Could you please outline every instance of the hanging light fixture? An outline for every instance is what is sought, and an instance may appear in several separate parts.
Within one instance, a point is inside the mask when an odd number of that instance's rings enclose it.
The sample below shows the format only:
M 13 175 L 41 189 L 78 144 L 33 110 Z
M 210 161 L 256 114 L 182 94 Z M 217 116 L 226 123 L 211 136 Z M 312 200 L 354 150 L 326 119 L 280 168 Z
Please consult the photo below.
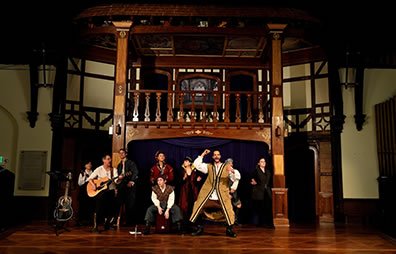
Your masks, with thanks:
M 353 61 L 351 52 L 347 49 L 345 56 L 345 61 L 344 66 L 343 66 L 337 70 L 339 71 L 339 76 L 341 85 L 343 85 L 345 89 L 352 88 L 353 88 L 357 85 L 356 80 L 356 66 L 354 66 L 354 62 Z
M 54 75 L 54 70 L 50 68 L 50 65 L 47 65 L 47 53 L 46 48 L 44 43 L 43 42 L 42 47 L 39 51 L 38 49 L 41 58 L 41 62 L 42 62 L 41 68 L 38 68 L 38 75 L 39 79 L 38 80 L 37 87 L 43 87 L 45 88 L 49 87 L 53 87 Z

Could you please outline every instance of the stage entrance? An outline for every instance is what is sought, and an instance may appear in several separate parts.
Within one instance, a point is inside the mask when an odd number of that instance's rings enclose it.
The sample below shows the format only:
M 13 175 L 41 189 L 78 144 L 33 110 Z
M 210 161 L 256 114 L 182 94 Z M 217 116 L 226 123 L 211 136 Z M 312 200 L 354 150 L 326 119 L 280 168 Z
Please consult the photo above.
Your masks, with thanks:
M 288 208 L 290 222 L 295 223 L 299 223 L 314 222 L 316 218 L 315 205 L 316 205 L 315 190 L 315 152 L 309 146 L 307 143 L 303 144 L 299 144 L 288 142 L 285 146 L 285 168 L 286 186 L 288 189 L 288 202 L 289 210 Z

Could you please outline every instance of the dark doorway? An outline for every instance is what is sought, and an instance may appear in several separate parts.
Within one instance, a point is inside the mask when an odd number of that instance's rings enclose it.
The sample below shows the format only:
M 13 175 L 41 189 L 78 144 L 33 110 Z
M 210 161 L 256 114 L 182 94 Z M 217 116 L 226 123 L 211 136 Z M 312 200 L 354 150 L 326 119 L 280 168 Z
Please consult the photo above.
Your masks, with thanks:
M 235 75 L 230 77 L 230 91 L 254 91 L 253 82 L 253 78 L 252 76 L 244 75 Z M 241 94 L 240 97 L 240 117 L 242 122 L 246 122 L 247 118 L 247 98 L 246 94 Z M 230 97 L 230 120 L 231 122 L 235 122 L 236 116 L 236 111 L 237 107 L 236 98 L 235 94 L 231 94 Z
M 286 141 L 285 152 L 285 168 L 286 186 L 288 189 L 288 204 L 289 218 L 290 222 L 314 222 L 316 217 L 315 204 L 315 160 L 314 151 L 310 150 L 308 144 L 304 143 L 296 144 L 291 144 Z
M 143 87 L 140 89 L 155 90 L 163 90 L 168 91 L 168 78 L 166 75 L 160 74 L 153 72 L 149 72 L 143 76 Z M 150 96 L 149 108 L 150 114 L 150 121 L 155 121 L 156 117 L 157 101 L 157 97 L 155 93 L 151 93 Z M 160 103 L 161 121 L 166 121 L 167 117 L 167 93 L 162 93 Z M 140 121 L 144 121 L 144 111 L 146 107 L 146 100 L 145 96 L 142 96 L 141 101 L 143 107 L 139 107 L 143 111 L 138 113 L 141 117 Z

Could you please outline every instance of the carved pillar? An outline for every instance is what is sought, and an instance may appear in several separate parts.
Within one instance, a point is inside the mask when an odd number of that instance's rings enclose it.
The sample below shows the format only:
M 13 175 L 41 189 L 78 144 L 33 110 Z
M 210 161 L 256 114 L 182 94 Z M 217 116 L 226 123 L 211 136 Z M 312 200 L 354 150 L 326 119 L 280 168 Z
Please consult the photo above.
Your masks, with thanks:
M 282 83 L 282 58 L 281 37 L 286 24 L 269 24 L 268 27 L 270 38 L 269 37 L 271 80 L 271 94 L 272 100 L 271 104 L 272 116 L 272 143 L 273 177 L 272 202 L 274 223 L 275 227 L 285 226 L 289 227 L 287 188 L 285 188 L 284 157 L 284 145 L 283 106 Z
M 119 149 L 125 147 L 125 138 L 126 126 L 125 122 L 126 108 L 127 93 L 128 51 L 128 42 L 130 29 L 132 25 L 132 21 L 125 21 L 121 22 L 113 22 L 116 29 L 117 47 L 117 52 L 116 73 L 114 87 L 113 121 L 113 133 L 112 148 L 113 166 L 116 167 L 120 160 L 119 155 Z
M 50 171 L 59 171 L 63 170 L 62 163 L 62 154 L 64 135 L 65 104 L 66 99 L 67 81 L 67 69 L 68 65 L 67 50 L 63 48 L 59 48 L 56 52 L 56 73 L 54 82 L 53 95 L 52 111 L 49 115 L 52 129 L 51 162 Z M 59 186 L 57 182 L 51 180 L 49 190 L 49 203 L 55 203 L 58 197 L 58 192 Z M 48 215 L 51 217 L 48 217 L 52 219 L 53 207 L 49 206 L 48 209 Z
M 342 170 L 341 145 L 341 134 L 343 129 L 343 125 L 345 121 L 345 116 L 343 111 L 342 86 L 340 82 L 336 55 L 333 48 L 329 45 L 324 45 L 328 62 L 329 84 L 329 93 L 331 100 L 332 115 L 330 119 L 331 133 L 331 148 L 332 158 L 331 156 L 333 170 L 332 175 L 334 211 L 334 220 L 340 222 L 344 222 L 344 212 Z
M 31 129 L 32 128 L 34 128 L 39 114 L 37 110 L 38 102 L 38 68 L 37 64 L 32 61 L 29 65 L 30 75 L 30 94 L 31 104 L 30 111 L 27 111 L 27 117 L 29 121 Z

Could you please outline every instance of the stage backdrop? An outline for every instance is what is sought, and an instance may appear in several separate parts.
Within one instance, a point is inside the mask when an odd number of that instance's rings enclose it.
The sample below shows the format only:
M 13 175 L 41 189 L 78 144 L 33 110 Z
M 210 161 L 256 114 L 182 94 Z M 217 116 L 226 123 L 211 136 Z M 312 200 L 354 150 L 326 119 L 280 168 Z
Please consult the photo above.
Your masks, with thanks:
M 190 156 L 194 161 L 206 148 L 212 151 L 216 148 L 221 151 L 221 161 L 223 162 L 228 158 L 233 158 L 234 162 L 234 168 L 240 171 L 242 178 L 239 184 L 238 193 L 241 198 L 242 204 L 242 208 L 240 216 L 240 222 L 245 223 L 254 223 L 256 218 L 251 206 L 251 184 L 250 186 L 251 175 L 260 157 L 265 157 L 268 163 L 268 167 L 272 173 L 272 168 L 270 164 L 271 159 L 268 159 L 268 145 L 263 142 L 255 142 L 235 140 L 221 139 L 198 137 L 146 140 L 133 141 L 128 144 L 128 158 L 132 160 L 138 165 L 139 173 L 137 200 L 137 216 L 139 222 L 143 222 L 143 217 L 148 206 L 151 205 L 151 186 L 149 182 L 150 169 L 156 162 L 154 155 L 156 151 L 160 150 L 164 152 L 166 156 L 166 162 L 171 165 L 174 169 L 175 176 L 176 196 L 178 202 L 179 187 L 181 182 L 181 166 L 186 155 Z M 204 157 L 204 162 L 208 163 L 212 161 L 212 152 Z M 202 184 L 205 179 L 205 175 L 201 182 Z

